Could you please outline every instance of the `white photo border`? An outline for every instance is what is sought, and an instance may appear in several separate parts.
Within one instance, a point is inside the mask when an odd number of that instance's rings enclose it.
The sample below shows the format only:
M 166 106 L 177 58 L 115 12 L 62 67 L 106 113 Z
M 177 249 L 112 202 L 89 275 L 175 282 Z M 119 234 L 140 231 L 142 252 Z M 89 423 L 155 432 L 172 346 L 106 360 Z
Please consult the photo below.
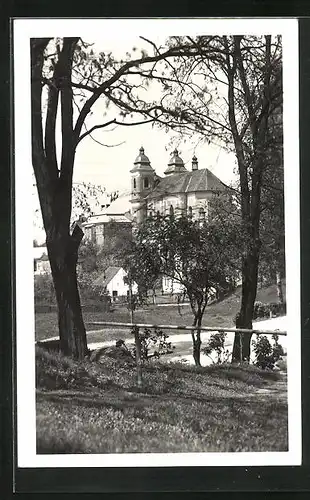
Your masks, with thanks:
M 300 276 L 299 151 L 299 93 L 298 20 L 285 18 L 199 19 L 31 19 L 22 18 L 13 20 L 14 72 L 15 169 L 16 317 L 17 389 L 17 467 L 130 467 L 209 466 L 270 466 L 301 465 L 302 455 L 301 400 L 301 355 Z M 30 87 L 30 38 L 52 36 L 80 36 L 90 40 L 94 36 L 99 37 L 103 29 L 114 37 L 129 30 L 138 34 L 147 33 L 149 38 L 160 31 L 163 35 L 204 34 L 267 34 L 282 35 L 283 45 L 284 143 L 285 197 L 286 269 L 288 351 L 288 428 L 289 450 L 284 452 L 197 453 L 137 454 L 36 455 L 35 350 L 33 263 L 32 246 L 33 242 Z

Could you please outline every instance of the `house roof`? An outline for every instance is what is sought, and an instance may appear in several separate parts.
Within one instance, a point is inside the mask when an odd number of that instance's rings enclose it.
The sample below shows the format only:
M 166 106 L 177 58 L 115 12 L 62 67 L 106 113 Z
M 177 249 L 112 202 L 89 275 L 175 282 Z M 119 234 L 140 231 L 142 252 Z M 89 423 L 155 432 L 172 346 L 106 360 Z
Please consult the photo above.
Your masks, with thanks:
M 88 227 L 92 226 L 96 224 L 100 224 L 112 222 L 125 223 L 132 223 L 132 217 L 130 213 L 131 209 L 130 196 L 130 192 L 125 192 L 120 194 L 118 198 L 111 203 L 110 205 L 103 213 L 91 215 L 82 225 L 82 227 Z
M 103 287 L 107 286 L 114 277 L 122 268 L 120 267 L 113 266 L 109 266 L 106 270 L 95 279 L 93 283 L 95 285 L 99 285 Z
M 130 212 L 131 208 L 130 197 L 130 193 L 126 192 L 121 194 L 118 198 L 111 203 L 109 207 L 105 210 L 105 214 L 108 215 L 124 215 L 129 212 Z
M 90 227 L 97 224 L 102 224 L 111 222 L 124 223 L 128 223 L 128 224 L 132 222 L 130 218 L 124 215 L 112 215 L 100 214 L 98 215 L 89 217 L 85 223 L 83 223 L 82 227 Z
M 169 194 L 186 193 L 204 191 L 223 191 L 227 187 L 211 172 L 206 168 L 204 169 L 194 170 L 194 171 L 170 175 L 160 180 L 155 188 L 147 197 L 148 199 L 157 198 Z

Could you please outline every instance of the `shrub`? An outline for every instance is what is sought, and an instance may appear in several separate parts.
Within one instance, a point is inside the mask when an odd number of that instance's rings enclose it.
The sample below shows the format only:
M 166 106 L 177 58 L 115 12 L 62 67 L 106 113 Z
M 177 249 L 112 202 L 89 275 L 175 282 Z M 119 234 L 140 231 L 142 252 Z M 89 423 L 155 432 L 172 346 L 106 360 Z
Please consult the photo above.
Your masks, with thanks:
M 273 369 L 276 363 L 281 357 L 284 353 L 283 348 L 278 342 L 278 337 L 275 333 L 272 337 L 274 341 L 274 345 L 273 346 L 265 335 L 257 335 L 257 340 L 252 342 L 254 348 L 255 358 L 254 364 L 258 367 L 262 369 Z
M 203 353 L 209 357 L 210 357 L 214 350 L 217 355 L 217 364 L 224 363 L 228 361 L 229 355 L 229 351 L 225 349 L 225 342 L 227 334 L 223 332 L 217 332 L 219 333 L 212 334 L 206 345 L 202 350 Z M 213 359 L 212 360 L 214 363 Z
M 103 310 L 110 310 L 111 299 L 107 291 L 105 291 L 102 287 L 98 285 L 94 285 L 94 281 L 98 276 L 98 272 L 85 272 L 79 268 L 77 275 L 78 282 L 81 299 L 81 303 L 84 305 L 89 305 L 100 304 Z
M 253 319 L 270 317 L 270 315 L 274 316 L 278 316 L 285 313 L 286 312 L 286 308 L 285 304 L 277 303 L 278 302 L 270 303 L 263 303 L 259 301 L 256 301 L 254 305 L 253 318 Z
M 141 357 L 142 361 L 146 361 L 153 357 L 158 358 L 163 355 L 168 354 L 173 352 L 174 346 L 168 341 L 169 335 L 165 333 L 161 330 L 157 328 L 153 329 L 145 328 L 143 332 L 139 332 L 140 343 L 141 347 Z M 135 356 L 135 348 L 134 346 L 131 353 Z

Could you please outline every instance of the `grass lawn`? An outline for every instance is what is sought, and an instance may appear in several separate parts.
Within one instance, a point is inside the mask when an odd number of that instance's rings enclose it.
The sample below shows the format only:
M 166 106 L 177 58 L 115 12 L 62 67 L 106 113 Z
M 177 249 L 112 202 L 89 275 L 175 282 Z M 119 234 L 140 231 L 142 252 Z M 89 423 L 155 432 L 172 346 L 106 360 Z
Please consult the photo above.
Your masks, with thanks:
M 286 384 L 278 373 L 262 371 L 252 366 L 242 366 L 224 365 L 201 368 L 155 363 L 146 365 L 143 372 L 144 386 L 142 391 L 137 391 L 135 368 L 127 364 L 121 364 L 114 359 L 105 356 L 101 364 L 85 360 L 79 363 L 58 354 L 51 354 L 37 347 L 36 354 L 37 401 L 37 453 L 89 453 L 176 452 L 287 451 L 287 415 Z
M 187 305 L 180 308 L 173 306 L 167 306 L 163 307 L 157 306 L 150 306 L 144 309 L 137 310 L 135 313 L 135 321 L 139 323 L 166 324 L 190 325 L 192 322 L 192 314 L 189 306 Z M 205 313 L 203 324 L 207 326 L 230 327 L 234 326 L 233 320 L 239 308 L 239 293 L 229 297 L 221 302 L 208 306 Z M 130 322 L 130 316 L 126 307 L 118 306 L 111 312 L 84 312 L 83 315 L 87 331 L 101 330 L 102 326 L 92 325 L 91 322 L 101 321 L 118 322 Z M 40 341 L 58 335 L 57 315 L 56 312 L 46 312 L 35 314 L 35 328 L 36 340 Z M 98 336 L 91 335 L 88 340 L 92 342 L 103 340 L 111 340 L 115 338 L 115 333 L 108 331 Z M 130 337 L 131 335 L 129 330 L 122 332 L 122 338 Z
M 187 305 L 180 308 L 173 306 L 158 307 L 150 306 L 135 312 L 135 321 L 141 323 L 190 325 L 192 322 L 191 308 Z M 209 305 L 206 309 L 202 325 L 214 327 L 234 327 L 234 318 L 240 307 L 240 296 L 241 292 L 240 287 L 235 292 L 220 302 Z M 114 311 L 110 312 L 83 312 L 83 316 L 87 331 L 102 330 L 102 327 L 90 324 L 94 321 L 125 322 L 130 322 L 130 318 L 129 313 L 126 307 L 116 307 Z M 46 312 L 35 314 L 35 334 L 38 341 L 52 337 L 58 336 L 57 312 Z M 277 301 L 276 289 L 275 285 L 270 287 L 258 290 L 257 296 L 257 300 L 268 303 Z M 113 340 L 118 337 L 117 333 L 109 328 L 105 332 L 97 335 L 91 334 L 88 338 L 88 342 L 96 342 L 108 340 Z M 125 330 L 121 332 L 121 338 L 125 339 L 131 337 L 130 330 Z M 172 333 L 177 334 L 178 330 Z

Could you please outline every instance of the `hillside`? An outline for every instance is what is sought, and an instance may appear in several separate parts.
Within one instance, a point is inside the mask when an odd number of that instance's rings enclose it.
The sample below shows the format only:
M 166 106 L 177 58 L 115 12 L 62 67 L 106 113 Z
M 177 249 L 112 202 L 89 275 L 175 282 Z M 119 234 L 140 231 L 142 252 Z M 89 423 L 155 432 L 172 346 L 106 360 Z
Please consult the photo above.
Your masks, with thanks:
M 184 305 L 178 309 L 177 305 L 168 305 L 148 306 L 135 312 L 135 321 L 141 323 L 164 324 L 177 324 L 190 325 L 192 322 L 192 313 L 188 304 Z M 232 294 L 221 301 L 209 305 L 206 309 L 203 321 L 204 326 L 219 327 L 234 327 L 234 319 L 240 307 L 241 291 L 241 287 L 238 287 Z M 119 322 L 130 322 L 130 315 L 126 306 L 116 306 L 113 311 L 109 312 L 104 311 L 92 312 L 84 311 L 83 315 L 88 335 L 88 342 L 95 342 L 101 339 L 93 331 L 102 329 L 102 327 L 91 324 L 96 321 Z M 35 329 L 36 341 L 58 336 L 57 314 L 54 310 L 53 312 L 37 313 L 35 317 L 36 324 Z M 268 303 L 277 302 L 276 285 L 265 288 L 259 289 L 257 295 L 257 300 Z M 107 331 L 105 335 L 105 341 L 115 338 L 113 331 L 110 335 Z M 125 338 L 131 335 L 129 331 L 125 330 L 121 336 Z
M 143 370 L 144 387 L 142 391 L 137 390 L 135 368 L 129 364 L 121 364 L 118 360 L 105 356 L 101 364 L 88 361 L 78 363 L 70 359 L 36 348 L 37 405 L 37 453 L 114 453 L 147 452 L 198 452 L 287 451 L 287 411 L 286 384 L 279 373 L 262 371 L 252 366 L 241 366 L 223 365 L 197 369 L 178 364 L 168 365 L 148 363 Z

